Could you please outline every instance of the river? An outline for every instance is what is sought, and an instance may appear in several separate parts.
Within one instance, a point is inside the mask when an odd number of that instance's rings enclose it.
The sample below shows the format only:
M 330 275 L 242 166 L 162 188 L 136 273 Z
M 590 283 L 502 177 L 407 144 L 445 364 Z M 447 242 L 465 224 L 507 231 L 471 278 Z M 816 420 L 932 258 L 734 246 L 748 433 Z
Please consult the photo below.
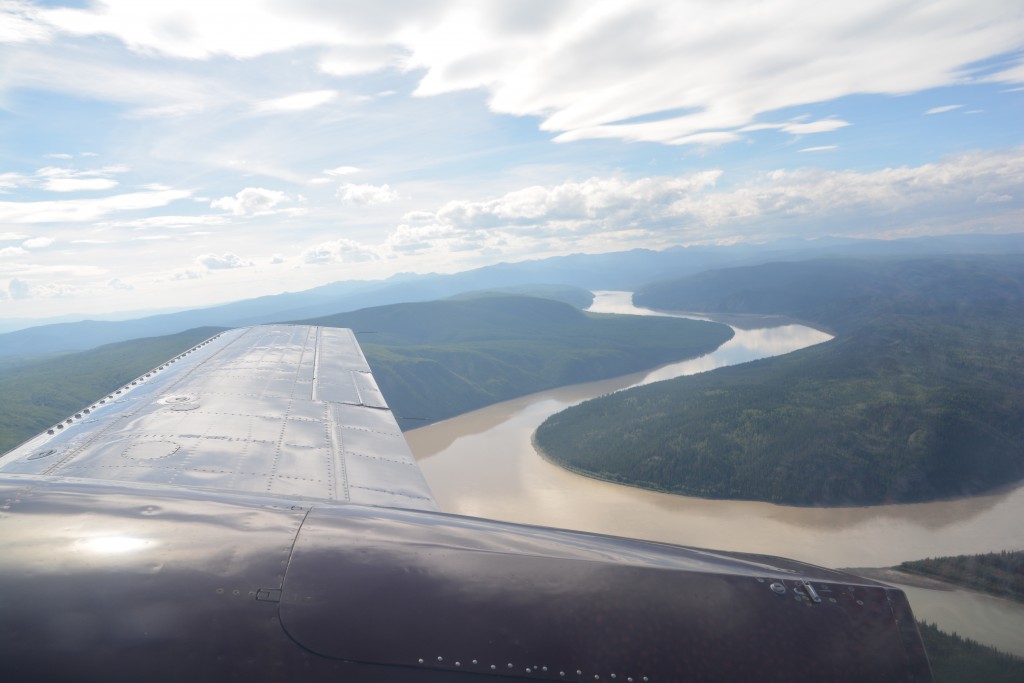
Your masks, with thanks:
M 758 502 L 712 500 L 666 494 L 599 481 L 571 473 L 542 459 L 531 445 L 531 434 L 546 417 L 584 400 L 629 387 L 785 353 L 830 340 L 830 334 L 786 321 L 752 317 L 744 320 L 730 319 L 736 336 L 711 354 L 642 373 L 547 391 L 498 404 L 405 433 L 406 437 L 442 510 L 453 513 L 654 540 L 690 546 L 778 555 L 828 567 L 885 567 L 916 558 L 1024 549 L 1024 485 L 990 495 L 919 504 L 840 508 L 791 507 Z M 1024 657 L 1024 608 L 1005 600 L 985 598 L 969 591 L 949 592 L 907 588 L 916 616 Z M 591 311 L 633 314 L 668 315 L 631 306 L 629 292 L 598 292 Z

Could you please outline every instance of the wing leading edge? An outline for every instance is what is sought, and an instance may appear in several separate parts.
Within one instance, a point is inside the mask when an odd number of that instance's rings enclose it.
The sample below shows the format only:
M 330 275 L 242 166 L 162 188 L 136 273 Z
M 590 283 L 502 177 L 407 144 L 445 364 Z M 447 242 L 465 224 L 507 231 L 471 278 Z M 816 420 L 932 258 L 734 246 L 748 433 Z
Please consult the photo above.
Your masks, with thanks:
M 209 489 L 423 510 L 437 510 L 434 499 L 374 379 L 351 330 L 313 326 L 271 325 L 230 330 L 211 338 L 125 386 L 0 458 L 0 474 L 40 475 Z

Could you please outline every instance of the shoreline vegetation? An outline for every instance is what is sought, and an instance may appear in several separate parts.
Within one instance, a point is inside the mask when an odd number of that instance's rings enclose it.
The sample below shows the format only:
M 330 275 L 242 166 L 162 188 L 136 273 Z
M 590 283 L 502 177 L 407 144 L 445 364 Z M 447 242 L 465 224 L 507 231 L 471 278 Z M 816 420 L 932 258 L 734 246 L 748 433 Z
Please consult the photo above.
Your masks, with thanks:
M 716 313 L 780 314 L 836 331 L 832 341 L 785 355 L 640 387 L 589 401 L 552 416 L 537 429 L 533 439 L 544 457 L 567 469 L 600 479 L 664 492 L 710 498 L 755 500 L 796 506 L 852 506 L 930 501 L 986 493 L 1024 478 L 1024 267 L 1024 256 L 908 259 L 840 259 L 774 264 L 714 271 L 646 288 L 635 295 L 636 304 L 662 310 L 698 310 Z
M 892 569 L 909 576 L 917 576 L 1011 600 L 1024 604 L 1024 551 L 1005 551 L 972 555 L 950 556 L 903 562 Z

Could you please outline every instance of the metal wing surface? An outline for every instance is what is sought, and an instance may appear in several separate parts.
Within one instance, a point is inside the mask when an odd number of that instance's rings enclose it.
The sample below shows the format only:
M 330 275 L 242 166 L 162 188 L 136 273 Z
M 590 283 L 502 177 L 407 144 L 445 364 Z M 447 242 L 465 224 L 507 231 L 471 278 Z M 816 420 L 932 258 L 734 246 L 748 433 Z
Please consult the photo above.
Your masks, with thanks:
M 0 458 L 0 474 L 50 476 L 175 486 L 434 511 L 436 503 L 374 379 L 351 329 L 293 325 L 268 325 L 225 331 L 145 374 Z

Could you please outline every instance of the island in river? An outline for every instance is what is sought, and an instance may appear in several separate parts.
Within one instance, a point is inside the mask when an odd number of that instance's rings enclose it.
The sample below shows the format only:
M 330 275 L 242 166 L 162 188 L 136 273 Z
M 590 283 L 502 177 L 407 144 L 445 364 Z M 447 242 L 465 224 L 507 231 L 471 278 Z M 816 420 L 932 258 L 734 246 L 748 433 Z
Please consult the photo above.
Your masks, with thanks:
M 637 304 L 659 309 L 731 313 L 744 312 L 788 315 L 834 331 L 837 339 L 790 354 L 638 388 L 589 401 L 548 418 L 535 432 L 535 445 L 553 462 L 588 476 L 660 491 L 711 498 L 758 500 L 792 505 L 837 506 L 914 502 L 982 493 L 1024 479 L 1024 257 L 1017 255 L 872 260 L 832 259 L 718 270 L 648 287 L 634 295 Z

